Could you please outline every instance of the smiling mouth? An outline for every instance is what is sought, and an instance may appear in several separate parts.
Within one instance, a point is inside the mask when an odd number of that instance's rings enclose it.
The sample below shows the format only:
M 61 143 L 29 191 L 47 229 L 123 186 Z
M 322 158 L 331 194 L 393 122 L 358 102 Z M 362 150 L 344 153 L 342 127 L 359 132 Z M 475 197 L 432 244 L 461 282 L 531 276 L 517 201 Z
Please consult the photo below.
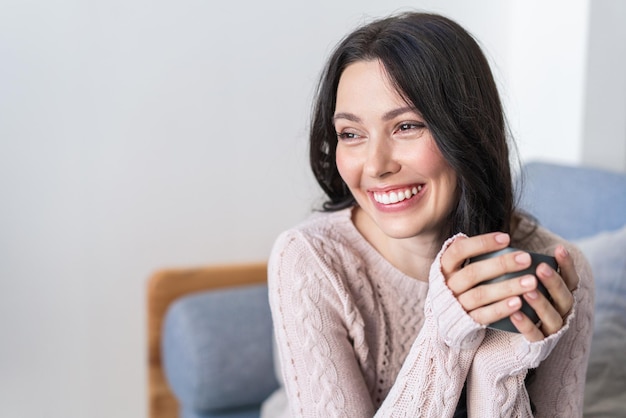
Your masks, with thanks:
M 375 201 L 382 204 L 387 205 L 398 203 L 410 198 L 417 194 L 422 189 L 422 185 L 418 185 L 420 186 L 415 186 L 401 190 L 389 192 L 374 192 L 373 195 Z

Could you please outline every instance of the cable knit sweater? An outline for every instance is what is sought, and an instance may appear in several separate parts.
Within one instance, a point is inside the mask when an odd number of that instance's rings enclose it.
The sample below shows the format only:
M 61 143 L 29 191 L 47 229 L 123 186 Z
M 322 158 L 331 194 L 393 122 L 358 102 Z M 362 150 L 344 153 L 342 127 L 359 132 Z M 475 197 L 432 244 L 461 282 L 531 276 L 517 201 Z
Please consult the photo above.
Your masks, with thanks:
M 581 417 L 585 376 L 591 336 L 593 297 L 593 280 L 588 263 L 578 250 L 541 227 L 534 229 L 530 221 L 524 219 L 512 241 L 512 246 L 530 251 L 552 254 L 557 244 L 564 244 L 573 256 L 581 281 L 574 292 L 575 304 L 560 332 L 532 344 L 518 334 L 488 329 L 476 323 L 462 308 L 446 285 L 440 267 L 440 255 L 454 238 L 448 240 L 432 264 L 428 281 L 421 281 L 407 276 L 394 267 L 365 240 L 352 223 L 350 208 L 339 212 L 318 214 L 299 226 L 282 234 L 275 244 L 269 263 L 269 295 L 283 380 L 292 416 L 323 417 L 453 417 L 465 381 L 467 385 L 467 407 L 469 417 L 532 417 L 530 399 L 538 417 Z M 534 377 L 525 384 L 526 371 L 536 367 Z

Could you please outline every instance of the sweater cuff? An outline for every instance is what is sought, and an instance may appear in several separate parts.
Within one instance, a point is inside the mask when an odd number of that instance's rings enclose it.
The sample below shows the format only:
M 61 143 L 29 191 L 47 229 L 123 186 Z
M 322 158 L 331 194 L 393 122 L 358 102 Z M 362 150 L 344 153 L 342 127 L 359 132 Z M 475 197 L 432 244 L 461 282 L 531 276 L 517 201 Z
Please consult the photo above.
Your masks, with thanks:
M 537 368 L 551 353 L 562 337 L 568 330 L 575 315 L 574 308 L 570 313 L 563 327 L 556 333 L 536 342 L 528 342 L 521 334 L 498 330 L 488 330 L 485 338 L 475 357 L 474 363 L 481 365 L 483 371 L 487 374 L 491 374 L 499 378 L 503 376 L 516 376 L 524 373 L 529 369 Z M 501 347 L 511 347 L 503 351 Z M 506 355 L 507 351 L 511 355 Z
M 480 345 L 485 334 L 485 326 L 479 324 L 472 319 L 463 308 L 447 285 L 441 267 L 441 258 L 446 249 L 458 238 L 466 235 L 459 233 L 447 240 L 433 262 L 431 266 L 429 278 L 429 290 L 426 303 L 431 305 L 432 310 L 439 334 L 444 341 L 448 346 L 462 349 L 475 349 Z
M 557 344 L 569 329 L 576 315 L 577 299 L 574 291 L 574 304 L 565 321 L 561 329 L 555 333 L 537 342 L 529 342 L 518 334 L 513 334 L 524 341 L 517 345 L 516 356 L 518 360 L 518 370 L 512 370 L 513 374 L 524 369 L 535 368 L 548 357 Z

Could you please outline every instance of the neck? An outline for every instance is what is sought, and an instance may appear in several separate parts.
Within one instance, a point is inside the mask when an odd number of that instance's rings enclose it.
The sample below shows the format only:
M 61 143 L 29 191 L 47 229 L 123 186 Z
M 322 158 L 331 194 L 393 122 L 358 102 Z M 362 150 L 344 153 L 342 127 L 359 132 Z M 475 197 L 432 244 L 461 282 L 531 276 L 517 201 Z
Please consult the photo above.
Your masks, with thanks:
M 438 237 L 421 235 L 413 237 L 400 239 L 391 237 L 387 235 L 377 227 L 370 217 L 363 211 L 356 207 L 354 208 L 352 218 L 353 222 L 357 229 L 372 246 L 388 261 L 395 267 L 407 275 L 421 281 L 428 281 L 430 267 L 442 245 L 442 240 Z

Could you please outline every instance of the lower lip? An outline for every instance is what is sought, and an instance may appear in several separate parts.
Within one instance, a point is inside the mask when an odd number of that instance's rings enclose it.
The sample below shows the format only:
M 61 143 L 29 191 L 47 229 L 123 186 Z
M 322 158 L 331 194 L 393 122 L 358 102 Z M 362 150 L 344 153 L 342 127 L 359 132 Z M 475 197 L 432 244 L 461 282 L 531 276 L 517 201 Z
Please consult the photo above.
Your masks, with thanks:
M 425 187 L 423 184 L 421 190 L 416 194 L 407 199 L 405 199 L 399 202 L 391 204 L 386 204 L 380 203 L 375 200 L 372 192 L 369 192 L 370 198 L 374 205 L 379 211 L 384 212 L 397 212 L 405 210 L 414 206 L 419 203 L 425 191 Z

